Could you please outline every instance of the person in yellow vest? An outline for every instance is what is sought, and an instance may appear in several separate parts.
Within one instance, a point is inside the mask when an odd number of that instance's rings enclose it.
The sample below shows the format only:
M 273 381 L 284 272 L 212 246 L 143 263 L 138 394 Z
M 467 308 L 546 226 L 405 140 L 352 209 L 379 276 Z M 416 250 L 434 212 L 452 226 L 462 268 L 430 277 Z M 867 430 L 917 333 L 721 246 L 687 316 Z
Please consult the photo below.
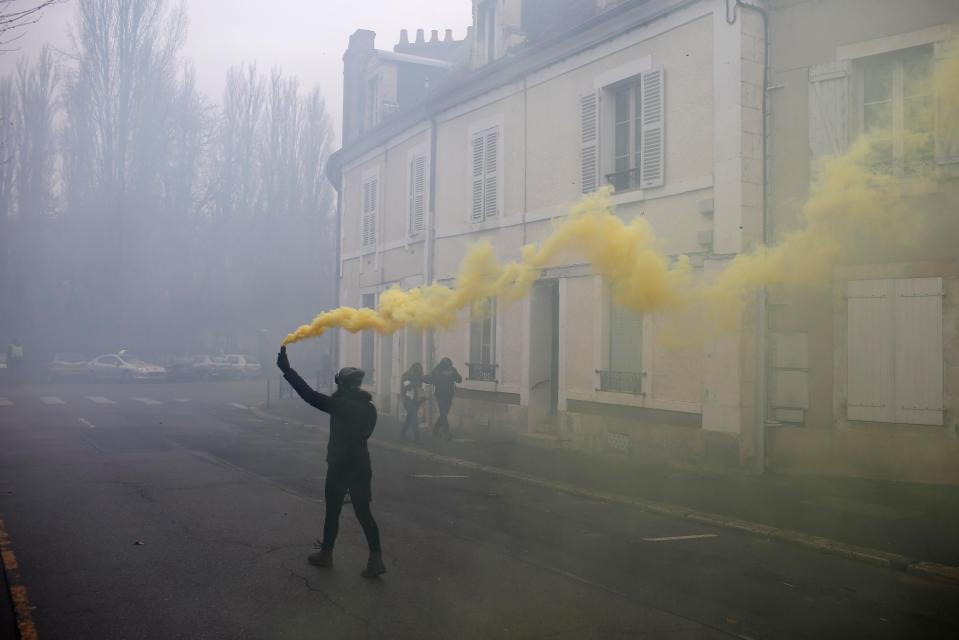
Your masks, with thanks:
M 24 350 L 22 345 L 18 339 L 14 339 L 12 343 L 8 346 L 6 354 L 7 372 L 9 379 L 11 385 L 15 385 L 20 382 L 22 374 L 22 366 L 24 355 Z

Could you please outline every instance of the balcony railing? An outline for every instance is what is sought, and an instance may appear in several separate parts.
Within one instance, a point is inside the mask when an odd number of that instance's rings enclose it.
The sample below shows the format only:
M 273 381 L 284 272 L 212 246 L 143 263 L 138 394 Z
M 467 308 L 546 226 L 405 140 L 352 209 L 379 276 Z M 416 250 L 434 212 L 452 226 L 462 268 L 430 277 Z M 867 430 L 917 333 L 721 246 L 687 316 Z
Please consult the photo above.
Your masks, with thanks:
M 638 189 L 640 185 L 640 171 L 638 168 L 620 172 L 608 174 L 606 176 L 607 183 L 613 186 L 615 193 L 623 192 Z
M 603 392 L 624 393 L 636 395 L 642 395 L 642 380 L 643 374 L 636 372 L 626 372 L 602 370 L 597 370 L 600 380 L 600 386 L 598 390 Z
M 468 368 L 468 379 L 474 381 L 497 382 L 496 375 L 496 370 L 498 365 L 494 364 L 478 363 L 466 363 Z

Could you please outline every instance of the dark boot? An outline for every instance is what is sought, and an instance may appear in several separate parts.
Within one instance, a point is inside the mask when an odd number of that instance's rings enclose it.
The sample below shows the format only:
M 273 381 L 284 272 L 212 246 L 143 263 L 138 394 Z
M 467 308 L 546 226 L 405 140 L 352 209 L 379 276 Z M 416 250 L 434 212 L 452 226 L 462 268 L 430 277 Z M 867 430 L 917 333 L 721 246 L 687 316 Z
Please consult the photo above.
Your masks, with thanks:
M 368 563 L 366 569 L 361 573 L 362 577 L 369 578 L 375 578 L 385 573 L 386 572 L 386 568 L 382 560 L 382 556 L 381 552 L 371 552 L 369 556 Z
M 319 567 L 333 567 L 332 550 L 323 549 L 318 552 L 316 552 L 308 556 L 308 560 L 309 564 Z

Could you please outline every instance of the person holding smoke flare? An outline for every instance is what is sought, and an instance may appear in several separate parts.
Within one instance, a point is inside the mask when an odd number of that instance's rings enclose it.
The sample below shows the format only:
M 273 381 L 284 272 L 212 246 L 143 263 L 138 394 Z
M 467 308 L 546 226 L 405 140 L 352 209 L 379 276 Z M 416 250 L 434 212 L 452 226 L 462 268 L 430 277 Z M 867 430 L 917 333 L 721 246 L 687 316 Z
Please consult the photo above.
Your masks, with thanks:
M 439 416 L 434 424 L 433 431 L 434 436 L 444 435 L 448 440 L 450 436 L 450 430 L 448 418 L 455 392 L 455 385 L 462 382 L 462 378 L 448 357 L 444 357 L 440 361 L 427 376 L 424 376 L 424 381 L 434 386 L 434 393 L 439 409 Z
M 424 371 L 421 363 L 415 361 L 401 377 L 401 397 L 405 412 L 405 420 L 401 430 L 401 438 L 405 440 L 408 431 L 412 430 L 415 442 L 420 443 L 420 438 L 418 426 L 419 416 L 419 408 L 425 401 L 423 390 Z
M 328 468 L 325 483 L 325 520 L 320 550 L 307 558 L 310 564 L 322 567 L 332 567 L 332 554 L 338 531 L 339 518 L 346 494 L 350 494 L 354 512 L 363 529 L 369 548 L 369 557 L 366 569 L 361 573 L 363 577 L 374 578 L 386 572 L 382 559 L 379 530 L 370 509 L 372 469 L 367 442 L 376 425 L 377 413 L 370 394 L 360 388 L 366 372 L 361 369 L 350 367 L 342 368 L 335 377 L 336 391 L 330 396 L 316 391 L 309 386 L 290 365 L 284 345 L 277 356 L 277 365 L 290 385 L 303 400 L 314 407 L 330 415 L 330 432 L 327 451 Z

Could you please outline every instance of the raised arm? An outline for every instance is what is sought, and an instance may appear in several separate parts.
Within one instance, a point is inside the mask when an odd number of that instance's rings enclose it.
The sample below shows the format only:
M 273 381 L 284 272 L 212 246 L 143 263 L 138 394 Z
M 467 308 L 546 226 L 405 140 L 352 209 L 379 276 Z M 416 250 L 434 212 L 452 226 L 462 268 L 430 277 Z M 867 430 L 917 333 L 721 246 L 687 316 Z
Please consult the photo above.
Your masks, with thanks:
M 333 400 L 328 396 L 315 390 L 290 366 L 286 351 L 286 347 L 282 346 L 277 358 L 277 366 L 282 371 L 285 378 L 293 389 L 305 402 L 318 409 L 327 413 L 331 413 Z

